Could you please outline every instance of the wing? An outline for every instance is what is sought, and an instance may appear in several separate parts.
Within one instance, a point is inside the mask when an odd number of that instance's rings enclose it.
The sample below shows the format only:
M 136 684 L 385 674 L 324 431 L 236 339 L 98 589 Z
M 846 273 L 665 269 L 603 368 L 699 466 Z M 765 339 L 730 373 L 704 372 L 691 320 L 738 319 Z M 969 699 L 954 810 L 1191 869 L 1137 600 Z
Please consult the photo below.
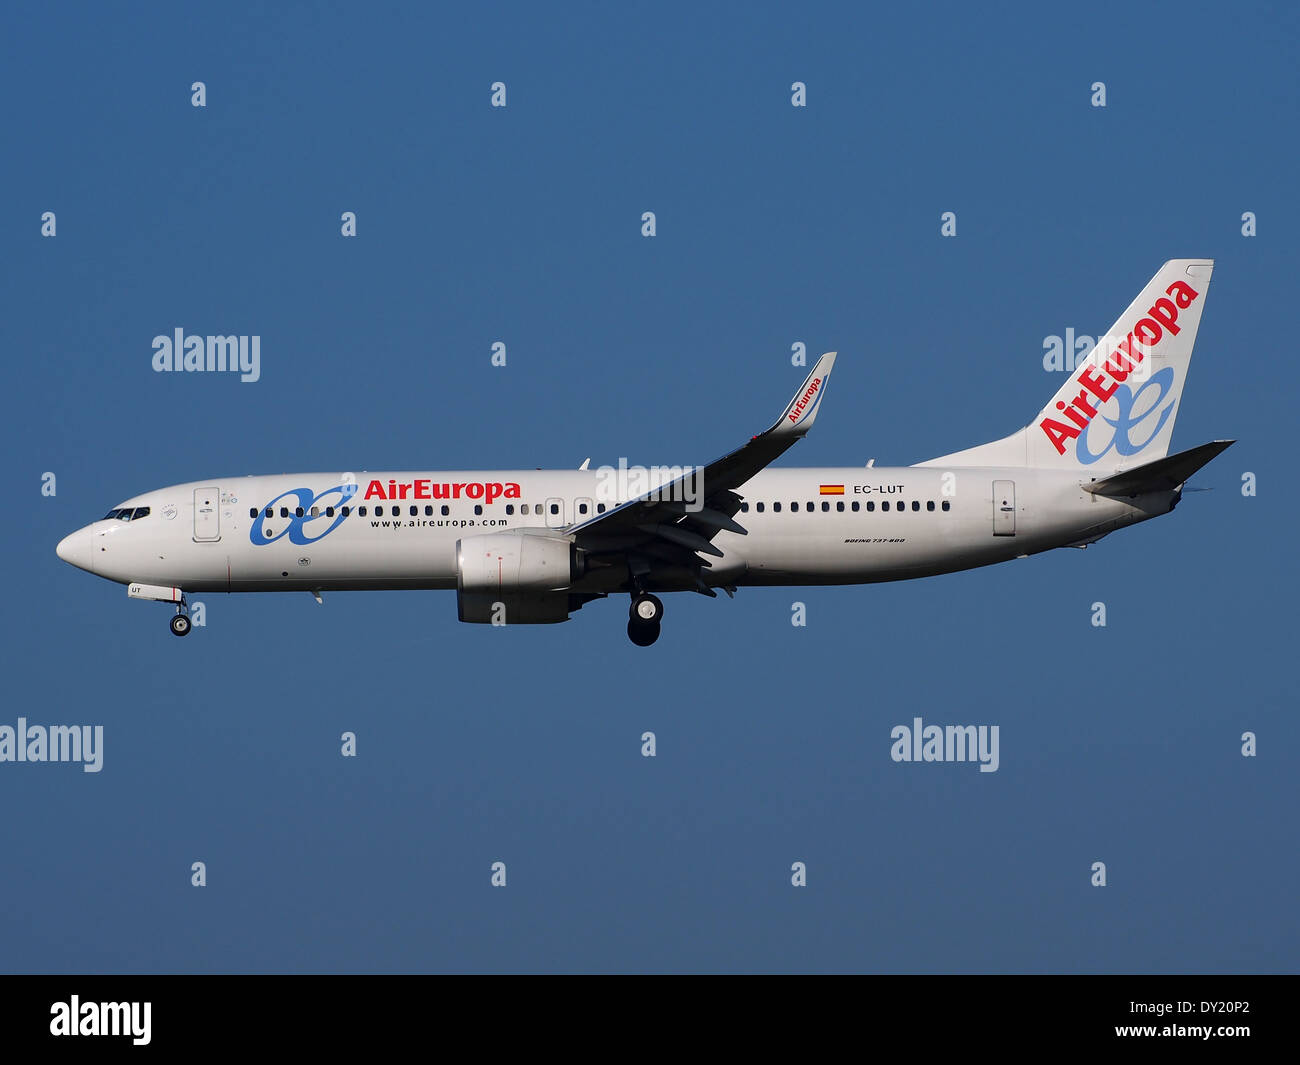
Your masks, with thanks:
M 831 352 L 821 357 L 774 425 L 737 449 L 704 466 L 688 470 L 683 475 L 568 530 L 588 556 L 614 565 L 625 559 L 633 580 L 645 577 L 661 566 L 682 566 L 694 571 L 698 590 L 710 596 L 716 595 L 698 575 L 712 564 L 699 555 L 724 556 L 711 541 L 721 528 L 745 536 L 746 530 L 733 519 L 742 499 L 735 491 L 805 435 L 815 420 L 837 353 Z

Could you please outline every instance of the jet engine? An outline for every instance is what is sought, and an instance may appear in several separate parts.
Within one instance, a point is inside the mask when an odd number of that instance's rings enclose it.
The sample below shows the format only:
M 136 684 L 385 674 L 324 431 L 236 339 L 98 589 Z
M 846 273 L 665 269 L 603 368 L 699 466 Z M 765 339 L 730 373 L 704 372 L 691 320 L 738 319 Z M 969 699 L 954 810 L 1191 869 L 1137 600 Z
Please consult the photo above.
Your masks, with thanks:
M 571 611 L 581 605 L 582 597 L 570 596 L 569 587 L 583 574 L 583 555 L 568 538 L 525 531 L 466 536 L 457 542 L 457 587 L 458 615 L 461 622 L 499 624 L 546 624 L 566 621 Z

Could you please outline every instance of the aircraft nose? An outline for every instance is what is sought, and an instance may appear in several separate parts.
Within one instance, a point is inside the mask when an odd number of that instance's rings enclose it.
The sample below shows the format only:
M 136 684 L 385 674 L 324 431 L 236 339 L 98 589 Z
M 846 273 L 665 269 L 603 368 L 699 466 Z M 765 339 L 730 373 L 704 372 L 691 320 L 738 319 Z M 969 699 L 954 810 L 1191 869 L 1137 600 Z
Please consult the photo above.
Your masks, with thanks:
M 56 547 L 56 554 L 62 560 L 76 567 L 93 573 L 92 539 L 89 528 L 83 528 L 62 539 Z

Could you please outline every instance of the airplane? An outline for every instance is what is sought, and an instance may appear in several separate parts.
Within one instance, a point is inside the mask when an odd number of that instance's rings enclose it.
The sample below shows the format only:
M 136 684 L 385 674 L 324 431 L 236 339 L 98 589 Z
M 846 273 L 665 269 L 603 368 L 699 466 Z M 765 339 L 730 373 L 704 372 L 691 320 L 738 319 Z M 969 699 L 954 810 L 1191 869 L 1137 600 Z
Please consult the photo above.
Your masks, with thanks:
M 656 593 L 691 591 L 714 598 L 746 586 L 850 585 L 918 578 L 998 563 L 1061 547 L 1087 547 L 1118 529 L 1172 512 L 1189 477 L 1236 441 L 1219 439 L 1170 456 L 1169 445 L 1214 264 L 1209 258 L 1168 260 L 1033 420 L 1005 438 L 905 467 L 769 468 L 810 430 L 817 416 L 837 354 L 823 354 L 773 426 L 704 467 L 607 467 L 570 470 L 344 473 L 210 478 L 152 491 L 127 500 L 56 545 L 59 559 L 126 587 L 130 598 L 173 603 L 170 631 L 181 637 L 191 631 L 187 595 L 214 592 L 310 592 L 319 603 L 327 590 L 455 589 L 460 622 L 501 625 L 561 623 L 591 601 L 622 593 L 630 596 L 628 634 L 634 645 L 649 646 L 659 638 L 664 608 Z

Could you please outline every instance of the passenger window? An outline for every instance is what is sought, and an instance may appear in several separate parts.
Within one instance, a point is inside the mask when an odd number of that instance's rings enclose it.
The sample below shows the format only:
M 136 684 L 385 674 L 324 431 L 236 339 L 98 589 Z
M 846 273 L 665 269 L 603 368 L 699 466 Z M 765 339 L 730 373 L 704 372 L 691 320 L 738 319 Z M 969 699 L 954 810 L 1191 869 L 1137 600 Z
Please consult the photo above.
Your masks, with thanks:
M 799 506 L 798 502 L 791 502 L 790 508 L 792 513 L 799 511 Z
M 581 503 L 578 508 L 579 514 L 586 515 L 588 512 L 588 505 L 585 503 Z
M 332 506 L 327 506 L 325 513 L 327 517 L 333 517 L 335 514 L 335 508 Z
M 475 505 L 474 512 L 477 515 L 482 515 L 483 511 L 482 505 Z
M 765 509 L 765 504 L 762 502 L 757 502 L 755 508 L 757 513 L 763 513 Z
M 265 510 L 265 518 L 273 518 L 273 508 L 267 507 Z
M 250 508 L 250 519 L 256 518 L 259 511 L 255 508 Z
M 604 513 L 606 510 L 606 504 L 602 503 L 597 503 L 597 514 Z
M 289 515 L 289 511 L 287 507 L 280 507 L 280 516 L 283 518 L 287 518 Z
M 363 505 L 359 507 L 357 512 L 359 516 L 363 517 L 367 516 L 367 507 Z
M 781 503 L 777 502 L 773 502 L 773 512 L 778 514 L 781 510 Z
M 441 505 L 441 513 L 444 517 L 449 515 L 450 511 L 448 505 Z
M 520 511 L 521 515 L 529 515 L 529 504 L 522 504 L 520 507 Z
M 932 512 L 935 510 L 935 504 L 932 500 L 927 502 L 927 511 Z
M 514 504 L 507 504 L 505 508 L 505 513 L 508 515 L 514 515 Z
M 941 503 L 941 509 L 946 512 L 950 510 L 950 502 L 946 500 Z
M 350 516 L 351 512 L 351 508 L 345 505 L 341 508 L 341 512 L 344 517 Z
M 858 512 L 860 509 L 860 505 L 858 501 L 853 501 L 851 505 L 852 512 Z
M 868 501 L 866 504 L 866 508 L 868 512 L 872 512 L 876 509 L 874 501 Z M 887 510 L 887 503 L 886 508 Z
M 741 502 L 741 513 L 749 513 L 749 504 L 746 502 Z
M 843 501 L 838 501 L 836 504 L 836 508 L 838 512 L 845 512 L 845 505 Z
M 806 505 L 806 510 L 809 512 L 815 512 L 815 504 L 809 500 Z
M 304 509 L 301 507 L 297 507 L 295 510 L 295 516 L 300 518 L 304 516 Z
M 416 517 L 419 513 L 419 509 L 417 505 L 411 505 L 409 508 L 409 515 L 412 517 Z
M 827 512 L 830 510 L 830 506 L 829 502 L 824 501 L 821 505 L 822 512 Z
M 559 507 L 558 504 L 550 504 L 550 513 L 553 515 L 558 515 L 559 511 Z
M 890 509 L 890 505 L 889 501 L 883 501 L 881 505 L 882 511 L 888 512 Z
M 310 512 L 312 517 L 314 518 L 319 516 L 319 508 L 316 506 L 312 506 Z
M 911 506 L 913 511 L 916 512 L 920 510 L 920 502 L 913 500 Z

